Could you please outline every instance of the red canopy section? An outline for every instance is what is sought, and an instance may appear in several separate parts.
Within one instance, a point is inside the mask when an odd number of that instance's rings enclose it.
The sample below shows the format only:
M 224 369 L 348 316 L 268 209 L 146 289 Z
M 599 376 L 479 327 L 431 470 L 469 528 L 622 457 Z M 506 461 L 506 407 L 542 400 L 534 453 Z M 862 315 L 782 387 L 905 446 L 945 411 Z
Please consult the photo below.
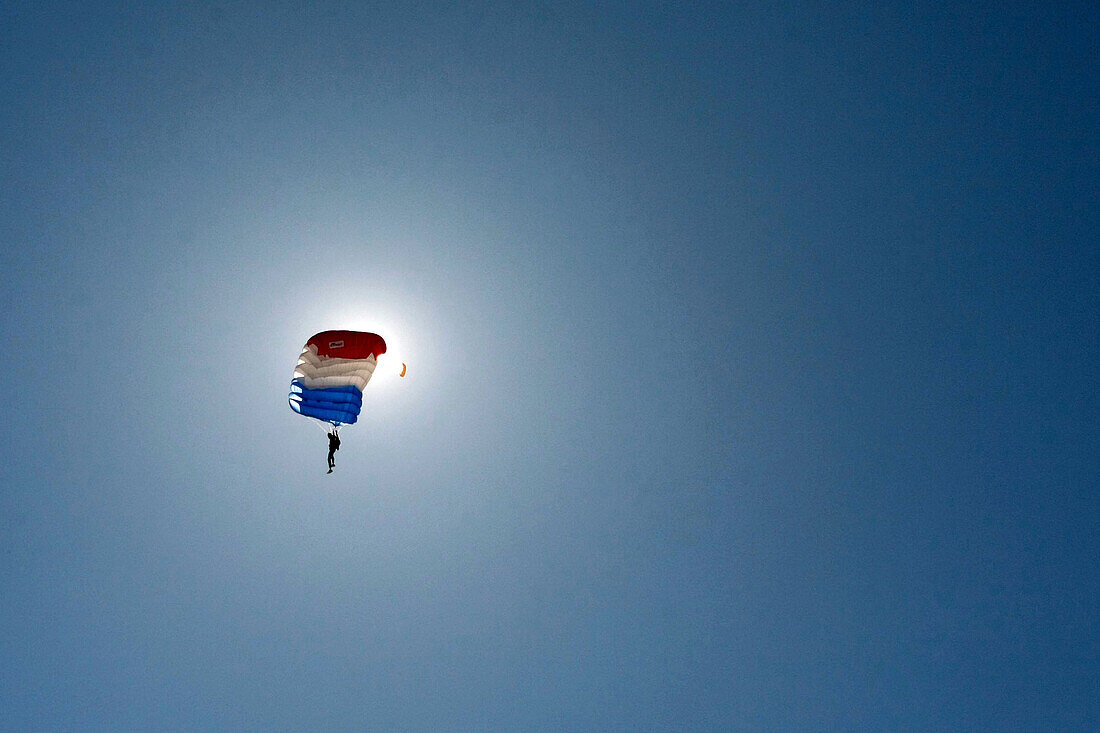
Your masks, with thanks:
M 319 355 L 336 358 L 359 359 L 367 358 L 372 355 L 378 357 L 386 352 L 386 344 L 382 337 L 374 333 L 353 331 L 334 330 L 321 332 L 311 337 L 307 342 L 307 346 L 312 345 L 316 347 Z

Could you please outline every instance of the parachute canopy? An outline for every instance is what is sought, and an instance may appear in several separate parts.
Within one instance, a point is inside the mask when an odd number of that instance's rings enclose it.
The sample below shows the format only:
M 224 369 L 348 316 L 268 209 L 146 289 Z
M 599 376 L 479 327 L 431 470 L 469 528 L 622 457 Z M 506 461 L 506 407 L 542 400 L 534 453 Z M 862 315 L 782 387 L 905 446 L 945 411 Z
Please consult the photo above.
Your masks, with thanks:
M 300 356 L 292 378 L 289 400 L 291 408 L 299 414 L 329 423 L 335 426 L 354 424 L 357 420 L 362 404 L 362 393 L 377 366 L 377 357 L 387 352 L 383 337 L 373 333 L 335 330 L 318 333 L 308 340 Z

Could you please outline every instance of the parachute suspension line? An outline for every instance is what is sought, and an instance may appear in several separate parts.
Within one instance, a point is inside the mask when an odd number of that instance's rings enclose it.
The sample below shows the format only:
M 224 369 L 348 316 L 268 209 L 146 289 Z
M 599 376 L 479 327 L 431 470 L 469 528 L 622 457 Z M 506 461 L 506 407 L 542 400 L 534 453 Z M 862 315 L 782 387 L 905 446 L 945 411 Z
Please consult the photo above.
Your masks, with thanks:
M 329 422 L 315 418 L 311 418 L 310 423 L 316 426 L 327 434 L 330 432 L 331 426 Z

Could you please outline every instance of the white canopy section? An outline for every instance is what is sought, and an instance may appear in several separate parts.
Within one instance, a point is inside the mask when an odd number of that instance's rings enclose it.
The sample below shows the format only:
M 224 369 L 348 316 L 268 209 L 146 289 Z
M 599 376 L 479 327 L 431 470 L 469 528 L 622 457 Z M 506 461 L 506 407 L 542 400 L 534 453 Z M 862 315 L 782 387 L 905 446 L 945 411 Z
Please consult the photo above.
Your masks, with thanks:
M 377 365 L 377 359 L 372 355 L 363 359 L 351 359 L 324 357 L 318 355 L 315 347 L 309 346 L 302 353 L 293 375 L 308 389 L 313 389 L 353 385 L 363 390 L 370 379 Z

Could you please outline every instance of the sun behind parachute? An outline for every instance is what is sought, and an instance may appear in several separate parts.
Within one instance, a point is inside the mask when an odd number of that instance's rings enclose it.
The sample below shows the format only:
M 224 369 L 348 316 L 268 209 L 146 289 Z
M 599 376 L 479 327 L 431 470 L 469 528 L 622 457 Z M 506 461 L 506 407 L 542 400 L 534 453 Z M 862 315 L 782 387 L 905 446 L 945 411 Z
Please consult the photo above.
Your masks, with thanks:
M 297 413 L 336 427 L 355 424 L 361 411 L 363 391 L 375 370 L 379 356 L 386 353 L 386 343 L 380 335 L 368 332 L 334 330 L 317 333 L 307 341 L 294 370 L 289 397 L 290 406 Z

